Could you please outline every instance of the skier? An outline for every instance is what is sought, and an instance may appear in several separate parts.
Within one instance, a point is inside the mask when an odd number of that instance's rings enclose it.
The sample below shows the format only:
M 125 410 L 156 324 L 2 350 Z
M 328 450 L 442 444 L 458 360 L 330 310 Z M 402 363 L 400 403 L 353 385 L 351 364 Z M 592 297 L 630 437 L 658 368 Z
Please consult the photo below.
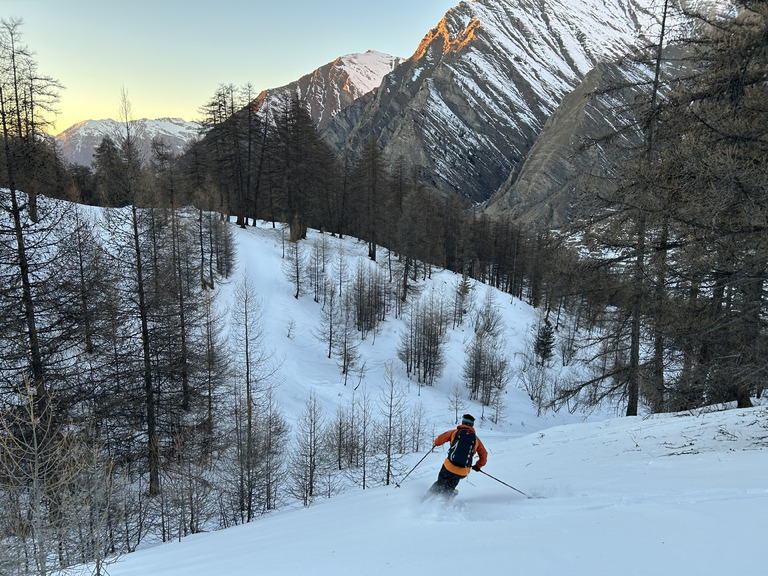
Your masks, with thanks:
M 462 417 L 462 423 L 454 430 L 449 430 L 439 435 L 433 442 L 435 447 L 450 442 L 448 454 L 439 473 L 437 481 L 430 487 L 429 494 L 447 496 L 457 493 L 456 488 L 460 480 L 468 475 L 471 469 L 478 471 L 487 463 L 487 451 L 475 432 L 474 427 L 474 417 L 465 413 Z M 471 463 L 476 452 L 479 458 L 474 465 Z

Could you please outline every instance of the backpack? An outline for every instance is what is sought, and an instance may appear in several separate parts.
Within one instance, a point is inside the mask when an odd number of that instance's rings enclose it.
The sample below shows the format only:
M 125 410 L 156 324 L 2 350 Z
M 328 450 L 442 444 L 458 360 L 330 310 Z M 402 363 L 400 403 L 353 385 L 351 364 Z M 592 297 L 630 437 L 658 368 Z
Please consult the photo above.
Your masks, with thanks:
M 462 467 L 471 467 L 472 461 L 474 455 L 476 442 L 476 437 L 475 433 L 468 429 L 464 428 L 459 428 L 454 436 L 452 443 L 448 451 L 448 460 L 454 465 Z

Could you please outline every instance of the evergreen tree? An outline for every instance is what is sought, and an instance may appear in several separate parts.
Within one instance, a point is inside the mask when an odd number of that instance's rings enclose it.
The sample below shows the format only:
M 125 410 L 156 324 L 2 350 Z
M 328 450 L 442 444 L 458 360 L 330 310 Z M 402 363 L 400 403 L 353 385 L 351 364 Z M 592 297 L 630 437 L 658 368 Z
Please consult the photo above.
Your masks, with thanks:
M 320 137 L 308 112 L 299 100 L 294 99 L 285 104 L 278 117 L 275 134 L 274 155 L 272 167 L 275 189 L 275 207 L 280 218 L 290 226 L 290 239 L 294 241 L 306 238 L 307 229 L 311 224 L 322 225 L 323 204 L 327 204 L 327 198 L 335 186 L 335 160 L 327 145 Z
M 534 345 L 534 354 L 538 357 L 541 364 L 543 366 L 552 359 L 554 352 L 554 345 L 555 341 L 554 336 L 554 329 L 548 318 L 545 318 L 543 324 L 541 324 L 538 330 Z

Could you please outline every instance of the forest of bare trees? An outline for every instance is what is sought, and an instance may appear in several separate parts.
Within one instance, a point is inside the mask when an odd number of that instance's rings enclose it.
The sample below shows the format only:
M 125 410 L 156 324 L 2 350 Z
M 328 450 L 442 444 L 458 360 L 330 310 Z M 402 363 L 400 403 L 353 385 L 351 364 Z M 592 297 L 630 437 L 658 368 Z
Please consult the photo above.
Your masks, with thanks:
M 404 407 L 402 386 L 390 368 L 379 396 L 358 385 L 366 372 L 358 347 L 362 339 L 375 339 L 383 320 L 400 317 L 405 325 L 397 355 L 407 375 L 421 386 L 434 385 L 444 367 L 443 340 L 450 327 L 470 327 L 462 380 L 467 389 L 453 391 L 456 414 L 467 397 L 503 414 L 502 391 L 515 378 L 543 408 L 612 402 L 631 414 L 683 410 L 720 402 L 744 406 L 763 391 L 766 374 L 765 302 L 768 147 L 768 2 L 748 0 L 735 20 L 710 23 L 705 34 L 681 43 L 662 28 L 658 43 L 637 59 L 647 72 L 645 84 L 614 88 L 640 94 L 625 117 L 622 159 L 608 178 L 596 178 L 574 198 L 588 218 L 575 218 L 568 230 L 522 230 L 512 222 L 489 218 L 457 197 L 439 197 L 397 162 L 387 164 L 373 139 L 359 158 L 337 157 L 321 139 L 300 101 L 287 102 L 266 117 L 253 113 L 253 89 L 222 86 L 202 108 L 202 136 L 178 157 L 157 140 L 146 157 L 136 148 L 129 100 L 122 98 L 123 132 L 103 139 L 90 170 L 64 165 L 42 132 L 56 104 L 59 83 L 41 73 L 21 37 L 20 22 L 3 20 L 0 26 L 0 187 L 0 572 L 45 575 L 79 562 L 94 561 L 100 574 L 105 559 L 134 549 L 148 539 L 170 540 L 206 529 L 248 522 L 293 498 L 304 504 L 350 485 L 364 488 L 394 481 L 402 454 L 421 450 L 430 439 L 420 407 Z M 237 261 L 229 220 L 244 228 L 260 220 L 285 229 L 285 269 L 297 298 L 312 297 L 321 309 L 317 334 L 353 392 L 351 401 L 329 415 L 311 394 L 299 421 L 290 425 L 281 414 L 270 379 L 277 366 L 261 331 L 259 296 L 245 277 L 226 318 L 213 300 L 213 288 L 232 274 Z M 503 333 L 492 299 L 474 303 L 470 279 L 488 284 L 539 309 L 541 321 L 526 364 L 514 374 L 499 342 Z M 352 265 L 343 255 L 305 241 L 309 228 L 366 241 L 370 265 Z M 437 267 L 455 271 L 460 279 L 449 294 L 422 290 L 420 285 Z M 548 371 L 554 362 L 583 364 L 579 378 L 557 379 Z M 683 57 L 688 74 L 671 76 Z M 609 134 L 599 145 L 617 145 Z M 592 97 L 613 98 L 610 90 Z
M 621 398 L 631 416 L 642 404 L 655 412 L 684 410 L 719 402 L 734 402 L 742 408 L 751 405 L 750 398 L 761 394 L 766 374 L 765 350 L 766 198 L 766 134 L 768 130 L 766 36 L 768 7 L 765 2 L 745 2 L 741 16 L 731 20 L 707 22 L 706 34 L 682 40 L 662 27 L 658 43 L 638 58 L 638 67 L 646 70 L 644 83 L 615 87 L 594 98 L 614 98 L 622 92 L 630 94 L 631 106 L 615 136 L 624 137 L 617 145 L 624 156 L 609 180 L 596 178 L 593 189 L 583 193 L 589 217 L 574 221 L 571 233 L 582 240 L 593 256 L 581 264 L 587 278 L 603 275 L 598 302 L 609 304 L 591 319 L 598 328 L 590 342 L 592 379 L 561 383 L 551 397 L 554 405 L 598 402 L 606 398 Z

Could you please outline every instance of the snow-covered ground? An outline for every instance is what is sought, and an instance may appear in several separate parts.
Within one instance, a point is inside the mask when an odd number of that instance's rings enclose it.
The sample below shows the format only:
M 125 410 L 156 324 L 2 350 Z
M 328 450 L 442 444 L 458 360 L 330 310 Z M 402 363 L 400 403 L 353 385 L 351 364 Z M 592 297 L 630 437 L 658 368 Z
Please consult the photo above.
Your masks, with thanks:
M 506 416 L 497 424 L 481 419 L 481 406 L 467 401 L 466 410 L 478 418 L 476 430 L 490 453 L 485 472 L 527 494 L 529 498 L 487 476 L 474 472 L 459 485 L 460 495 L 448 503 L 421 500 L 436 476 L 446 451 L 442 448 L 430 453 L 400 486 L 380 486 L 316 500 L 309 508 L 289 506 L 247 525 L 189 537 L 179 542 L 147 546 L 107 567 L 111 576 L 392 575 L 473 574 L 657 576 L 661 575 L 762 576 L 768 573 L 768 452 L 768 407 L 623 419 L 610 410 L 591 414 L 538 414 L 525 393 L 512 381 L 505 396 Z M 345 386 L 335 362 L 326 358 L 325 345 L 315 335 L 321 313 L 310 295 L 294 300 L 292 287 L 281 271 L 281 231 L 265 226 L 236 230 L 239 268 L 234 278 L 219 289 L 222 303 L 228 301 L 242 271 L 247 269 L 262 299 L 265 331 L 280 363 L 276 394 L 289 422 L 295 421 L 312 389 L 330 417 L 336 405 L 349 400 L 352 384 Z M 374 395 L 384 380 L 385 365 L 390 362 L 411 403 L 421 402 L 436 434 L 454 426 L 454 415 L 447 398 L 456 384 L 460 384 L 465 342 L 471 331 L 468 325 L 451 332 L 445 373 L 434 388 L 421 388 L 407 380 L 395 353 L 401 322 L 390 320 L 374 340 L 370 336 L 360 347 L 367 364 L 363 383 Z M 504 315 L 508 352 L 517 364 L 529 348 L 538 313 L 526 305 L 499 292 L 495 301 Z M 427 283 L 451 297 L 456 277 L 441 271 Z M 354 271 L 357 255 L 365 259 L 366 246 L 349 239 L 342 242 Z M 408 471 L 424 456 L 413 453 L 402 463 Z M 475 302 L 482 305 L 485 287 L 476 286 Z M 332 255 L 340 240 L 326 236 Z M 307 247 L 321 236 L 311 231 Z
M 527 498 L 482 474 L 473 473 L 460 484 L 460 494 L 448 504 L 419 501 L 437 473 L 444 453 L 432 453 L 399 488 L 392 486 L 353 492 L 319 502 L 307 509 L 281 511 L 253 523 L 139 551 L 109 567 L 110 576 L 271 575 L 423 575 L 459 573 L 542 575 L 634 575 L 759 576 L 767 574 L 766 537 L 768 533 L 768 409 L 762 408 L 694 415 L 620 419 L 562 426 L 518 438 L 493 433 L 480 426 L 478 431 L 490 451 L 487 472 L 532 496 Z
M 302 412 L 310 390 L 314 391 L 329 417 L 333 414 L 337 405 L 350 402 L 354 388 L 361 382 L 359 376 L 352 374 L 346 387 L 335 358 L 327 359 L 327 344 L 318 337 L 321 326 L 321 305 L 314 301 L 308 281 L 302 283 L 303 294 L 297 301 L 294 297 L 295 288 L 283 272 L 285 242 L 282 231 L 262 222 L 259 226 L 242 229 L 235 227 L 238 267 L 233 277 L 219 287 L 219 302 L 231 302 L 242 273 L 246 271 L 261 301 L 264 329 L 276 360 L 281 366 L 275 379 L 282 408 L 289 414 L 288 421 Z M 444 373 L 434 387 L 419 387 L 415 380 L 408 381 L 405 370 L 396 353 L 404 323 L 391 317 L 383 324 L 379 333 L 369 335 L 359 346 L 361 361 L 365 363 L 363 382 L 375 400 L 378 388 L 385 380 L 386 364 L 392 365 L 395 375 L 414 403 L 421 403 L 437 430 L 455 422 L 447 397 L 457 385 L 463 387 L 461 376 L 466 347 L 474 333 L 471 310 L 464 324 L 449 332 Z M 524 355 L 529 354 L 539 319 L 538 312 L 520 300 L 476 282 L 470 296 L 474 309 L 482 308 L 488 289 L 494 293 L 493 299 L 505 326 L 504 337 L 508 354 L 515 366 L 522 364 Z M 550 414 L 541 418 L 525 392 L 511 384 L 505 396 L 506 416 L 500 428 L 509 433 L 525 433 L 547 426 L 583 420 L 583 415 Z M 347 276 L 354 277 L 359 263 L 373 265 L 367 257 L 367 244 L 352 238 L 340 239 L 311 229 L 302 245 L 305 258 L 309 258 L 314 244 L 324 242 L 328 259 L 326 271 L 329 278 L 335 281 L 339 252 L 343 252 Z M 417 283 L 422 295 L 428 297 L 432 292 L 444 298 L 448 309 L 452 309 L 458 275 L 435 268 L 431 277 Z M 387 270 L 387 252 L 381 248 L 378 253 L 379 265 Z M 467 407 L 479 420 L 483 409 L 467 401 Z M 493 411 L 486 407 L 486 417 Z

